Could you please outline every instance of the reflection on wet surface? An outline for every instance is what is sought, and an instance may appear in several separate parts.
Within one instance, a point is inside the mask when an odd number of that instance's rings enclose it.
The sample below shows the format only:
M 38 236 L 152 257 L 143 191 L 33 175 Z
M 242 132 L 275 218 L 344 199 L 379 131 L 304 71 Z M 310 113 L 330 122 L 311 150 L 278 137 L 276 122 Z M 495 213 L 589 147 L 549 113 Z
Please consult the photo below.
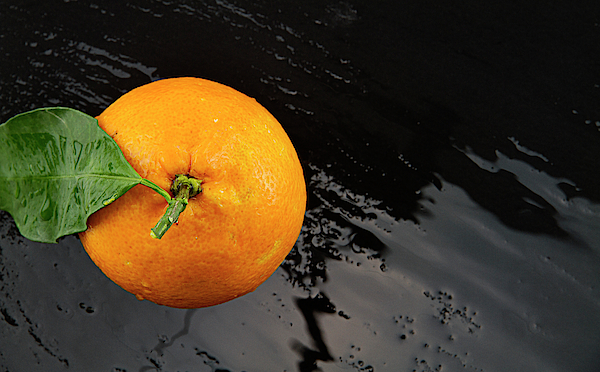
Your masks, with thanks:
M 95 115 L 124 92 L 149 81 L 168 76 L 195 75 L 226 83 L 258 99 L 281 121 L 296 146 L 304 165 L 310 200 L 299 241 L 275 274 L 252 294 L 212 308 L 184 311 L 139 301 L 112 283 L 92 264 L 74 235 L 61 239 L 58 245 L 33 244 L 20 236 L 10 215 L 0 211 L 0 370 L 209 371 L 332 371 L 343 369 L 366 371 L 447 371 L 470 370 L 594 371 L 598 364 L 600 195 L 596 170 L 599 158 L 597 101 L 600 91 L 587 57 L 597 43 L 576 35 L 589 34 L 589 10 L 568 8 L 551 11 L 524 5 L 506 5 L 506 9 L 388 4 L 377 7 L 362 1 L 334 1 L 287 4 L 217 0 L 213 1 L 162 1 L 101 4 L 84 1 L 70 1 L 34 8 L 5 2 L 0 7 L 0 122 L 27 109 L 54 105 L 69 106 Z M 535 24 L 555 37 L 538 37 L 524 26 Z
M 23 366 L 70 366 L 95 365 L 124 370 L 170 370 L 202 365 L 218 370 L 244 370 L 249 364 L 270 370 L 332 370 L 341 365 L 364 370 L 377 370 L 391 366 L 422 371 L 463 367 L 478 370 L 494 370 L 501 367 L 560 370 L 569 356 L 576 355 L 582 360 L 594 360 L 595 335 L 577 319 L 595 319 L 599 305 L 598 279 L 593 270 L 600 262 L 582 243 L 524 233 L 504 227 L 493 215 L 476 206 L 460 188 L 444 182 L 440 190 L 434 187 L 423 189 L 423 206 L 429 213 L 419 223 L 391 218 L 381 203 L 347 189 L 322 170 L 312 166 L 310 189 L 318 207 L 310 209 L 298 244 L 274 276 L 253 294 L 213 308 L 184 311 L 138 301 L 108 281 L 87 258 L 76 238 L 63 239 L 60 251 L 51 246 L 26 242 L 19 238 L 10 217 L 3 216 L 2 244 L 3 337 L 14 337 L 20 342 L 9 346 L 3 360 L 13 366 L 9 352 L 28 357 Z M 574 236 L 588 237 L 587 227 L 575 222 L 593 215 L 597 222 L 599 207 L 583 200 L 568 202 L 561 198 L 557 179 L 543 184 L 561 205 L 554 206 L 565 221 L 563 227 Z M 512 171 L 524 178 L 534 170 L 524 164 L 513 164 Z M 78 348 L 76 341 L 93 334 L 99 341 Z M 112 354 L 116 356 L 111 362 L 92 356 Z M 510 162 L 497 162 L 497 168 L 509 167 Z M 537 172 L 529 181 L 534 182 L 536 177 L 549 177 Z M 515 356 L 513 361 L 502 358 L 507 353 Z M 267 350 L 273 358 L 262 359 Z

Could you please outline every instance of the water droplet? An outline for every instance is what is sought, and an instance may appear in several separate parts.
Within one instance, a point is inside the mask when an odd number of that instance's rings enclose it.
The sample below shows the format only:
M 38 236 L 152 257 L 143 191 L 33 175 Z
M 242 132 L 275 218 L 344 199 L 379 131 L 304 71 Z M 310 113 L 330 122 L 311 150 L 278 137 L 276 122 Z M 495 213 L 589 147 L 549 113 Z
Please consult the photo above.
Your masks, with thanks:
M 73 159 L 75 159 L 74 166 L 76 169 L 78 166 L 81 158 L 83 145 L 79 142 L 78 141 L 74 141 L 73 144 Z
M 116 194 L 115 193 L 112 197 L 103 201 L 103 204 L 106 206 L 110 204 L 115 201 L 118 195 Z
M 41 219 L 45 221 L 48 221 L 54 216 L 55 212 L 55 204 L 51 199 L 47 198 L 46 198 L 40 212 Z
M 89 314 L 93 314 L 95 311 L 95 309 L 91 306 L 87 306 L 84 302 L 80 303 L 79 304 L 80 309 L 84 310 L 85 312 Z

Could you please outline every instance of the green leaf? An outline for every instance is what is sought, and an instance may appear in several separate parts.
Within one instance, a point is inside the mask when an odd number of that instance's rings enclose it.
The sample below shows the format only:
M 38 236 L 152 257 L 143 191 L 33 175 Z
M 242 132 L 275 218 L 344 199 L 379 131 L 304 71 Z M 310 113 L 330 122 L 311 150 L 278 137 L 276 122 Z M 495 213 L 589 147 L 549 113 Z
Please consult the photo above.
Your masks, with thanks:
M 67 108 L 56 107 L 39 109 L 17 115 L 0 126 L 0 209 L 10 212 L 23 236 L 34 241 L 53 243 L 60 237 L 85 230 L 87 218 L 93 213 L 118 198 L 134 186 L 142 182 L 142 178 L 126 160 L 117 144 L 99 127 L 96 119 L 79 111 Z

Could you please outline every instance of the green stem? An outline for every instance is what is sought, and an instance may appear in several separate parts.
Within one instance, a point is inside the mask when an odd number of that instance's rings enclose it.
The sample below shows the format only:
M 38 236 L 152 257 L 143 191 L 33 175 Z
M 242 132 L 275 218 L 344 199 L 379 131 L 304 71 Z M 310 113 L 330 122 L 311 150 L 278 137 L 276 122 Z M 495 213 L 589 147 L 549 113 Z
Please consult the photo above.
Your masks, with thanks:
M 150 235 L 154 238 L 161 239 L 162 237 L 171 226 L 178 221 L 179 216 L 185 209 L 188 203 L 189 198 L 195 196 L 201 192 L 201 181 L 184 175 L 177 175 L 171 187 L 171 191 L 175 196 L 175 198 L 171 198 L 163 189 L 163 191 L 169 198 L 167 200 L 169 204 L 165 213 L 151 231 Z
M 146 179 L 142 178 L 140 183 L 145 186 L 146 186 L 150 188 L 158 193 L 163 196 L 168 203 L 171 203 L 172 198 L 171 197 L 166 191 L 151 181 Z

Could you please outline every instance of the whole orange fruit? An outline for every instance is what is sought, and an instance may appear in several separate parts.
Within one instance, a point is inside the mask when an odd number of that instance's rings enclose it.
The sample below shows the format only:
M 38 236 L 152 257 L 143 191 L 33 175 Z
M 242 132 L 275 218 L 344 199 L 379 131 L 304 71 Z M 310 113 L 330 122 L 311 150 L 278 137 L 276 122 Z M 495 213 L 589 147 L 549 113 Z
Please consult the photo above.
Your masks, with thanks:
M 186 77 L 159 80 L 137 88 L 122 96 L 97 117 L 99 124 L 118 144 L 127 160 L 140 175 L 168 191 L 176 175 L 183 174 L 201 180 L 202 192 L 191 199 L 175 225 L 159 240 L 150 237 L 150 230 L 165 212 L 167 203 L 163 197 L 145 186 L 137 185 L 114 202 L 90 216 L 87 230 L 79 235 L 90 257 L 109 278 L 138 298 L 177 308 L 196 308 L 219 304 L 253 291 L 274 272 L 292 248 L 300 232 L 306 207 L 306 188 L 302 168 L 293 145 L 280 124 L 267 110 L 253 99 L 227 86 L 203 79 Z

